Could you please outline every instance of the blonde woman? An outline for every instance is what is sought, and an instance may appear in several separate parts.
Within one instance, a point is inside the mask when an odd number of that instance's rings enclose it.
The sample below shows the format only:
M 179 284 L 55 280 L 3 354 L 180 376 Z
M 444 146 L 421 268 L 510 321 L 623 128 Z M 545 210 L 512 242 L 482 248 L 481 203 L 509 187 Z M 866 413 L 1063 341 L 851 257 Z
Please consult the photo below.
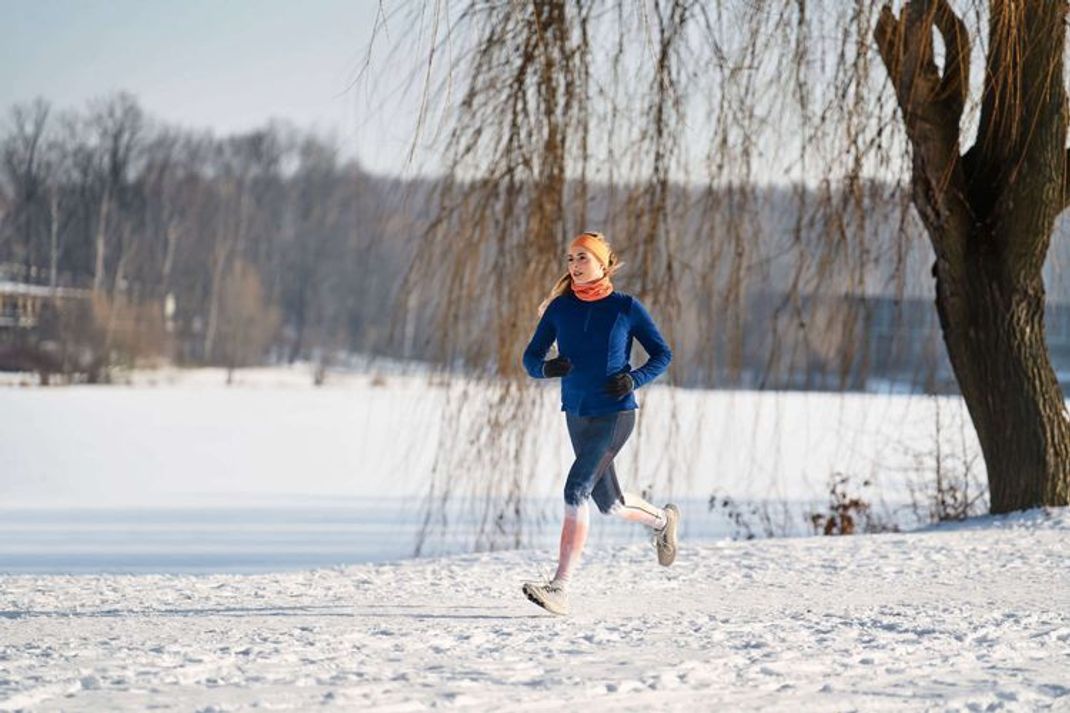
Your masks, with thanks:
M 567 587 L 586 540 L 589 524 L 588 501 L 592 498 L 601 512 L 646 525 L 655 531 L 659 564 L 669 566 L 676 557 L 679 510 L 672 504 L 658 509 L 635 494 L 621 491 L 612 461 L 633 430 L 638 406 L 633 392 L 665 372 L 672 353 L 643 304 L 630 295 L 614 291 L 611 279 L 620 262 L 601 233 L 589 232 L 577 236 L 567 252 L 568 270 L 558 281 L 541 307 L 541 319 L 523 356 L 524 369 L 534 378 L 561 378 L 562 406 L 575 455 L 564 489 L 565 510 L 556 575 L 549 583 L 525 583 L 522 590 L 531 601 L 554 614 L 565 615 L 569 610 Z M 633 339 L 639 340 L 650 358 L 634 371 L 629 363 Z M 555 340 L 559 351 L 555 358 L 544 360 Z

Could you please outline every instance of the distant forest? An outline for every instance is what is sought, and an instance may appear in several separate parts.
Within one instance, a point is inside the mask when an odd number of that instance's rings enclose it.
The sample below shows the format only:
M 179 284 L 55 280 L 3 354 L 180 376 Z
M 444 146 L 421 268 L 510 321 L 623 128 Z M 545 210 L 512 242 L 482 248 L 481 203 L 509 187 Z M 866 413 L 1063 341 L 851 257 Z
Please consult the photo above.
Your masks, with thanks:
M 427 361 L 476 373 L 494 373 L 495 366 L 480 362 L 479 340 L 493 337 L 472 329 L 472 349 L 445 354 L 436 302 L 440 286 L 410 280 L 409 266 L 424 258 L 420 241 L 437 214 L 439 180 L 371 176 L 327 138 L 281 123 L 224 137 L 175 127 L 146 115 L 133 96 L 120 94 L 91 103 L 84 111 L 58 111 L 43 100 L 11 108 L 0 128 L 0 284 L 13 293 L 28 286 L 49 287 L 55 296 L 32 330 L 0 330 L 0 344 L 26 351 L 56 349 L 68 356 L 75 351 L 107 366 L 151 362 L 239 366 L 309 360 L 328 365 L 354 355 Z M 885 205 L 870 205 L 864 227 L 806 222 L 800 208 L 808 188 L 783 186 L 759 188 L 749 229 L 753 244 L 746 269 L 723 275 L 679 274 L 682 285 L 723 281 L 744 308 L 724 325 L 702 300 L 672 306 L 673 380 L 681 385 L 856 389 L 872 388 L 874 378 L 936 392 L 954 388 L 932 305 L 931 251 L 918 225 L 892 219 L 904 198 L 889 186 Z M 787 297 L 786 284 L 799 280 L 798 253 L 828 229 L 842 232 L 849 252 L 853 232 L 865 231 L 865 252 L 851 262 L 859 268 L 834 279 L 815 271 Z M 1070 321 L 1060 310 L 1069 292 L 1049 269 L 1049 334 L 1057 369 L 1065 362 L 1057 346 L 1070 339 Z M 585 192 L 592 230 L 612 223 L 614 186 Z M 699 189 L 677 186 L 671 191 L 683 222 L 700 198 Z M 682 254 L 708 248 L 686 229 L 676 249 Z M 1070 253 L 1057 233 L 1050 262 L 1058 266 Z M 628 264 L 628 235 L 608 235 Z M 640 289 L 626 268 L 617 281 L 623 290 Z M 713 199 L 734 200 L 731 186 Z M 536 314 L 516 316 L 534 326 Z M 558 274 L 546 274 L 547 289 Z
M 85 290 L 93 300 L 92 316 L 99 324 L 111 358 L 125 360 L 159 357 L 179 363 L 240 365 L 309 358 L 324 350 L 397 354 L 399 336 L 393 336 L 393 303 L 420 230 L 420 211 L 407 208 L 403 198 L 414 195 L 421 204 L 420 184 L 372 178 L 354 161 L 342 161 L 338 147 L 326 139 L 274 122 L 254 131 L 221 137 L 177 128 L 148 117 L 131 95 L 122 94 L 94 103 L 84 112 L 58 112 L 41 100 L 11 109 L 0 135 L 0 280 Z

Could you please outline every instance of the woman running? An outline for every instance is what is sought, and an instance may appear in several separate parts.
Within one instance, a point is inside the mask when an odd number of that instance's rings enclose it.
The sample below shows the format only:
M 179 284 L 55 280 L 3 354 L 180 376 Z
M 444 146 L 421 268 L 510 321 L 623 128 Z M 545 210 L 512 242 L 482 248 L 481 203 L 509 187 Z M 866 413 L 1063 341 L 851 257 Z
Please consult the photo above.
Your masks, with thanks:
M 568 271 L 559 279 L 540 308 L 541 318 L 523 357 L 524 368 L 534 378 L 562 378 L 562 407 L 575 455 L 564 489 L 565 510 L 556 575 L 548 584 L 525 583 L 522 590 L 531 601 L 556 615 L 568 614 L 567 588 L 571 574 L 578 562 L 588 533 L 589 514 L 588 499 L 592 497 L 600 511 L 648 526 L 655 531 L 659 564 L 672 565 L 676 554 L 679 511 L 672 503 L 658 509 L 633 493 L 621 492 L 612 460 L 632 433 L 637 406 L 634 390 L 650 382 L 666 370 L 672 353 L 644 306 L 632 296 L 614 291 L 611 280 L 620 263 L 602 234 L 588 231 L 574 239 L 568 253 Z M 650 357 L 644 365 L 632 371 L 629 361 L 633 337 L 640 342 Z M 558 356 L 544 360 L 556 339 Z

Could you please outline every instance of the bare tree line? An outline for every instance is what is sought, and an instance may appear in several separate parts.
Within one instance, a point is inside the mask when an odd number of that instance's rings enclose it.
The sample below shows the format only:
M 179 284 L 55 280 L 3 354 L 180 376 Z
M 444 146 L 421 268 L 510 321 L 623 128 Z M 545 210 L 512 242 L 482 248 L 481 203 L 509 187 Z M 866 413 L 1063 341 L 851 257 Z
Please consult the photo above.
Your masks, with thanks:
M 91 307 L 58 322 L 68 327 L 48 336 L 88 341 L 108 361 L 155 357 L 184 363 L 255 364 L 268 358 L 291 360 L 337 351 L 391 350 L 391 309 L 403 265 L 412 246 L 410 219 L 394 201 L 397 185 L 365 174 L 354 160 L 343 160 L 335 142 L 276 122 L 250 132 L 221 137 L 173 127 L 147 116 L 132 95 L 120 94 L 94 102 L 83 112 L 56 112 L 44 99 L 11 108 L 0 137 L 0 261 L 8 281 L 85 290 Z
M 454 252 L 436 255 L 434 241 L 418 246 L 424 230 L 434 226 L 435 192 L 478 185 L 462 181 L 389 179 L 365 175 L 356 163 L 342 161 L 331 142 L 280 124 L 226 138 L 176 129 L 146 116 L 133 97 L 121 94 L 95 102 L 85 113 L 57 112 L 42 100 L 12 108 L 0 137 L 2 152 L 0 261 L 9 277 L 42 286 L 85 288 L 94 307 L 62 321 L 59 337 L 86 339 L 119 361 L 153 356 L 180 363 L 242 365 L 350 351 L 460 365 L 470 374 L 514 368 L 511 360 L 499 361 L 495 345 L 480 337 L 445 339 L 443 310 L 466 302 L 460 293 L 439 300 Z M 808 331 L 825 333 L 805 350 L 775 354 L 776 340 L 796 327 L 782 305 L 795 268 L 790 256 L 797 240 L 817 252 L 826 227 L 816 213 L 797 217 L 799 195 L 814 203 L 840 199 L 802 186 L 748 186 L 754 208 L 747 270 L 723 264 L 712 274 L 682 270 L 677 282 L 683 292 L 698 293 L 715 282 L 750 312 L 745 330 L 716 327 L 701 301 L 683 300 L 673 314 L 678 324 L 676 382 L 680 385 L 783 388 L 865 388 L 869 376 L 895 376 L 918 388 L 940 389 L 938 359 L 917 364 L 917 342 L 937 337 L 933 320 L 889 337 L 898 362 L 859 359 L 870 340 L 849 338 L 849 325 L 861 336 L 865 311 L 881 308 L 886 321 L 903 311 L 903 299 L 926 297 L 925 284 L 892 285 L 896 275 L 881 264 L 898 247 L 895 233 L 874 220 L 876 250 L 867 268 L 876 287 L 869 293 L 841 283 L 842 291 L 807 289 L 825 296 L 805 307 L 814 314 Z M 663 189 L 681 224 L 694 226 L 679 237 L 680 250 L 699 254 L 706 248 L 698 236 L 708 200 L 733 201 L 741 189 L 731 186 L 717 192 L 671 182 Z M 616 196 L 642 194 L 643 184 L 568 181 L 569 201 L 582 199 L 592 223 L 613 223 Z M 869 216 L 893 213 L 902 199 L 890 186 L 874 184 Z M 504 301 L 487 302 L 478 321 L 525 320 Z M 413 255 L 427 270 L 423 284 L 402 285 Z M 626 288 L 642 289 L 640 266 L 630 264 L 620 278 Z M 489 264 L 509 259 L 509 250 L 483 246 Z M 615 240 L 629 258 L 638 248 L 630 232 Z M 458 291 L 479 285 L 476 278 L 452 282 Z M 918 261 L 918 250 L 908 251 L 899 260 Z

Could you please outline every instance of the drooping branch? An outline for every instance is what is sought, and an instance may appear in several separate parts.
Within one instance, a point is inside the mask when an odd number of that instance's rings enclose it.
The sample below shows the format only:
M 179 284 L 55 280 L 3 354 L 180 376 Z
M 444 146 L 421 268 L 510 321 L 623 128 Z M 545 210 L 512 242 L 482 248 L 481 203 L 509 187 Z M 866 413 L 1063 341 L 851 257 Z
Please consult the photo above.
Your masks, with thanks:
M 977 139 L 970 151 L 972 166 L 970 190 L 979 218 L 991 227 L 991 233 L 1013 265 L 1039 275 L 1050 243 L 1050 227 L 1067 202 L 1068 191 L 1066 134 L 1067 130 L 1066 101 L 1063 73 L 1068 2 L 993 3 L 989 24 L 989 46 Z M 1035 210 L 1037 196 L 1044 196 L 1043 210 Z
M 1006 166 L 1013 173 L 1018 171 L 1025 161 L 1035 160 L 1053 148 L 1034 139 L 1048 135 L 1043 129 L 1052 123 L 1063 121 L 1065 94 L 1062 79 L 1067 2 L 994 3 L 990 22 L 990 39 L 976 148 L 986 164 Z M 1057 148 L 1061 154 L 1066 147 L 1060 144 Z M 992 175 L 987 180 L 996 180 L 998 176 Z

